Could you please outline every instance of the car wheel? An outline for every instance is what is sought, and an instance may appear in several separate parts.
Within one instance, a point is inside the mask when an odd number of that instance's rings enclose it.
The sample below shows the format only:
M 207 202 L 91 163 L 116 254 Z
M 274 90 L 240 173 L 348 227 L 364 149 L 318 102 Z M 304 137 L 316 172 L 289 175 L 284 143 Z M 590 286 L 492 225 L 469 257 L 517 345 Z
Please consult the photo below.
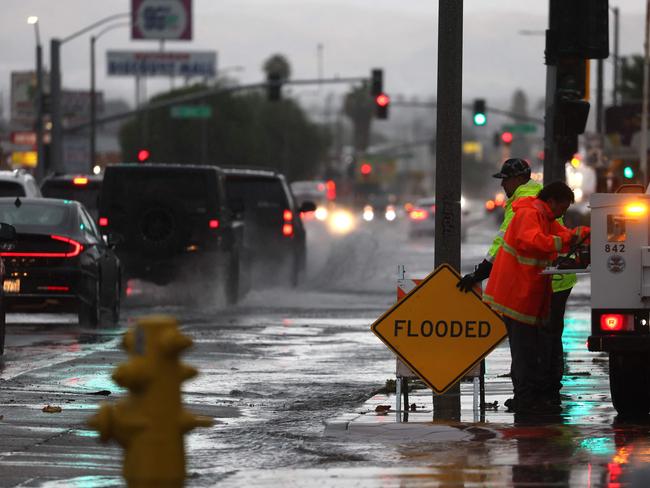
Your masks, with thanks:
M 650 410 L 650 367 L 647 362 L 647 354 L 635 353 L 620 353 L 610 352 L 609 367 L 610 388 L 613 405 L 621 417 L 637 417 L 647 415 Z
M 89 303 L 80 300 L 78 314 L 79 324 L 85 326 L 95 328 L 100 324 L 100 317 L 99 282 L 97 279 L 94 284 L 94 296 Z
M 119 320 L 120 313 L 121 293 L 120 280 L 116 280 L 114 287 L 113 301 L 107 307 L 101 314 L 101 325 L 109 327 L 114 327 L 118 324 Z

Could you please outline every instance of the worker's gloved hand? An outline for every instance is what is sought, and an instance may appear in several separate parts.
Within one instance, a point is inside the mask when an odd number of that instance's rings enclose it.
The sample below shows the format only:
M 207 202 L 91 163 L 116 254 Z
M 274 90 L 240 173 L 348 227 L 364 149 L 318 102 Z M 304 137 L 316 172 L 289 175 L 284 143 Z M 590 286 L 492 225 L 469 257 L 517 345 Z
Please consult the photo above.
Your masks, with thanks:
M 477 267 L 475 271 L 464 276 L 460 279 L 456 286 L 459 290 L 466 293 L 473 289 L 474 286 L 478 283 L 489 277 L 492 267 L 492 263 L 484 259 Z
M 474 273 L 470 273 L 465 275 L 457 282 L 456 287 L 461 291 L 466 293 L 472 290 L 475 285 L 481 281 L 477 280 Z

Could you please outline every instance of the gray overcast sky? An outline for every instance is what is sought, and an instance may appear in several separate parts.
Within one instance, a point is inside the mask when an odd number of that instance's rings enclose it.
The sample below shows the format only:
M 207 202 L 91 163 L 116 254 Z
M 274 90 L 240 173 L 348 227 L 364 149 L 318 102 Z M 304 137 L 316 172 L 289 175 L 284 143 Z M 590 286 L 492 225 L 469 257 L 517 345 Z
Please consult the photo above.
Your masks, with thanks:
M 241 82 L 261 81 L 261 63 L 271 54 L 278 52 L 287 55 L 292 65 L 295 78 L 315 77 L 317 72 L 316 47 L 319 42 L 324 45 L 324 68 L 326 76 L 366 76 L 372 67 L 384 67 L 386 74 L 386 87 L 389 94 L 435 96 L 437 44 L 437 1 L 428 0 L 194 0 L 194 40 L 190 42 L 167 42 L 166 47 L 171 50 L 218 50 L 220 67 L 240 65 L 246 69 L 237 74 Z M 465 0 L 464 44 L 464 98 L 484 97 L 503 105 L 516 88 L 523 88 L 534 100 L 543 96 L 545 79 L 543 60 L 544 36 L 523 36 L 517 33 L 520 29 L 543 30 L 547 24 L 547 1 L 531 0 Z M 27 15 L 39 15 L 46 62 L 49 66 L 49 38 L 64 37 L 106 16 L 130 10 L 130 0 L 0 0 L 3 13 L 0 22 L 0 90 L 7 108 L 10 71 L 29 70 L 34 66 L 34 31 L 26 22 Z M 108 98 L 121 97 L 133 102 L 134 82 L 128 78 L 105 77 L 105 49 L 157 49 L 157 43 L 130 40 L 129 28 L 110 31 L 98 41 L 98 89 L 104 90 Z M 63 81 L 66 88 L 87 89 L 89 84 L 89 35 L 65 43 L 62 52 Z M 621 55 L 642 52 L 645 5 L 644 0 L 620 0 L 609 2 L 621 10 Z M 169 88 L 169 82 L 156 81 L 148 84 L 148 94 Z M 606 90 L 610 89 L 610 61 L 606 65 Z

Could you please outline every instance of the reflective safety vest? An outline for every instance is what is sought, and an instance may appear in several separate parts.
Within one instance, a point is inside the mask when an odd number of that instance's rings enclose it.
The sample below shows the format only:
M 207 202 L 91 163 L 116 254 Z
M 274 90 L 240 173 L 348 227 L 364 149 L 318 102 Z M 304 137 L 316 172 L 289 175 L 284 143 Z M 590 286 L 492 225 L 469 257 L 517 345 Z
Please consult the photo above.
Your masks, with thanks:
M 497 253 L 503 242 L 503 237 L 514 215 L 512 208 L 513 202 L 522 197 L 536 196 L 542 188 L 541 184 L 531 179 L 527 183 L 520 185 L 515 191 L 513 195 L 506 200 L 504 210 L 504 219 L 488 251 L 486 258 L 489 262 L 493 262 Z M 557 292 L 570 289 L 577 283 L 577 276 L 574 274 L 562 274 L 560 275 L 553 275 L 552 282 L 553 291 Z M 563 220 L 559 219 L 559 223 L 563 224 Z
M 545 202 L 534 197 L 524 197 L 518 199 L 512 204 L 514 215 L 505 233 L 502 244 L 497 253 L 483 299 L 492 309 L 515 320 L 529 324 L 538 324 L 548 315 L 552 290 L 550 275 L 541 275 L 542 271 L 551 264 L 558 254 L 568 252 L 573 232 L 556 221 L 549 206 Z

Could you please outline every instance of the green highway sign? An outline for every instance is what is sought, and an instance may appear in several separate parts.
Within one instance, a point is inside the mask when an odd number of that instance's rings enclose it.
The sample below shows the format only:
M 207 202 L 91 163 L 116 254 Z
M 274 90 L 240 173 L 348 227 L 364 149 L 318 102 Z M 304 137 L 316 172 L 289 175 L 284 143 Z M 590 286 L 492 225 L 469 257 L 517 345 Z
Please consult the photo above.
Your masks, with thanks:
M 538 130 L 536 124 L 530 123 L 517 123 L 515 124 L 506 124 L 502 126 L 502 132 L 508 132 L 522 134 L 530 133 L 534 133 Z
M 206 119 L 212 117 L 212 107 L 208 105 L 178 105 L 170 107 L 170 114 L 172 118 L 191 119 Z

